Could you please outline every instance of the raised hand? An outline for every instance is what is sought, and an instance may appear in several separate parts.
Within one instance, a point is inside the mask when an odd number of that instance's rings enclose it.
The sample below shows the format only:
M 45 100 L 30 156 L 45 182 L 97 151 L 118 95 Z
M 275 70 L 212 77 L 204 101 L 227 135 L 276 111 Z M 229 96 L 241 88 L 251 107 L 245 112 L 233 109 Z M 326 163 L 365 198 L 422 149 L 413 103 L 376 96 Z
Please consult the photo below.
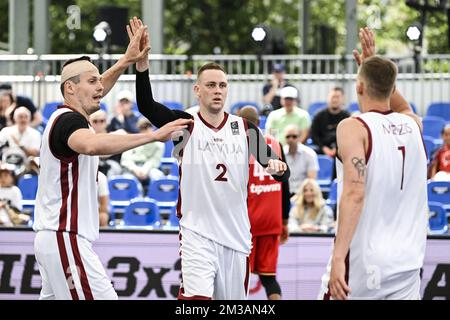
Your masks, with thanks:
M 131 41 L 132 37 L 137 34 L 140 28 L 144 27 L 146 28 L 140 40 L 139 47 L 140 50 L 144 50 L 144 48 L 149 48 L 147 54 L 143 56 L 140 60 L 136 61 L 136 66 L 138 71 L 143 71 L 149 68 L 148 53 L 151 49 L 150 41 L 147 26 L 144 26 L 143 22 L 136 17 L 132 17 L 134 18 L 129 20 L 129 25 L 127 25 L 127 32 Z
M 353 55 L 358 65 L 361 65 L 362 61 L 374 55 L 376 51 L 375 46 L 375 37 L 373 32 L 367 27 L 363 28 L 361 28 L 359 32 L 359 36 L 361 47 L 361 53 L 359 53 L 357 49 L 353 50 Z
M 124 55 L 128 63 L 134 63 L 148 56 L 148 52 L 151 50 L 149 45 L 141 47 L 141 40 L 145 35 L 147 31 L 147 26 L 141 26 L 137 29 L 135 33 L 130 36 L 129 30 L 128 32 L 129 27 L 127 25 L 127 31 L 130 37 L 130 41 L 126 51 Z

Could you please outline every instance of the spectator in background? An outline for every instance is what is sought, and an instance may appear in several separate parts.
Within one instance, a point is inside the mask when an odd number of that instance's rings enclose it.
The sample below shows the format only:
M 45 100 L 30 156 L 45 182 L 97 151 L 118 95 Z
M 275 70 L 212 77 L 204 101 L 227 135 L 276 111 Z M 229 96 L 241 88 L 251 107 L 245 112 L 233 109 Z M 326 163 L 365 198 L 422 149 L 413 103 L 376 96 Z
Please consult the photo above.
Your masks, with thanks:
M 301 132 L 296 125 L 288 125 L 284 133 L 286 144 L 284 147 L 284 152 L 286 156 L 286 162 L 291 170 L 291 175 L 289 179 L 289 186 L 292 197 L 306 178 L 316 179 L 319 168 L 319 165 L 317 155 L 314 150 L 306 146 L 300 142 Z
M 273 111 L 269 114 L 267 118 L 265 130 L 276 138 L 283 146 L 286 143 L 284 133 L 288 125 L 296 125 L 302 133 L 299 141 L 304 144 L 309 134 L 309 129 L 311 125 L 311 120 L 308 112 L 298 107 L 297 104 L 299 100 L 297 89 L 291 86 L 287 86 L 282 89 L 280 94 L 281 98 L 281 104 L 283 108 Z
M 133 105 L 134 97 L 132 93 L 127 90 L 123 90 L 118 93 L 117 97 L 118 103 L 116 107 L 116 111 L 117 115 L 112 119 L 107 128 L 107 132 L 113 132 L 117 130 L 122 129 L 129 133 L 138 133 L 139 131 L 137 127 L 138 116 L 133 112 Z
M 99 171 L 108 176 L 118 175 L 122 173 L 122 168 L 120 165 L 121 154 L 114 155 L 106 155 L 100 156 Z M 101 109 L 90 115 L 89 120 L 96 134 L 97 133 L 107 133 L 107 113 Z M 120 129 L 117 130 L 110 133 L 116 134 L 127 134 L 126 130 Z
M 344 108 L 344 92 L 342 88 L 338 87 L 334 87 L 329 93 L 327 101 L 327 108 L 320 111 L 316 114 L 312 122 L 311 131 L 311 135 L 313 142 L 317 147 L 316 153 L 324 154 L 334 158 L 336 154 L 336 129 L 339 122 L 346 118 L 350 117 L 350 115 Z
M 146 190 L 151 180 L 159 179 L 165 175 L 158 169 L 161 163 L 161 160 L 164 153 L 165 145 L 161 142 L 152 142 L 127 151 L 122 154 L 121 163 L 122 166 L 136 176 L 142 184 L 145 190 Z M 146 133 L 152 131 L 152 124 L 145 118 L 140 118 L 137 123 L 139 133 Z
M 326 205 L 319 186 L 316 180 L 307 178 L 303 182 L 297 192 L 295 204 L 291 209 L 289 221 L 289 232 L 327 232 L 334 227 L 334 223 L 333 212 L 331 208 Z
M 3 91 L 0 96 L 0 130 L 7 126 L 11 125 L 12 121 L 10 120 L 10 116 L 9 114 L 11 110 L 11 106 L 15 107 L 14 106 L 15 104 L 13 95 L 11 93 Z
M 98 193 L 99 211 L 99 226 L 102 227 L 107 227 L 109 223 L 109 212 L 108 208 L 109 204 L 109 189 L 107 177 L 101 172 L 99 170 L 97 178 Z
M 7 83 L 0 85 L 0 92 L 10 93 L 12 98 L 10 106 L 6 113 L 10 116 L 8 120 L 14 123 L 14 114 L 17 108 L 22 107 L 22 106 L 26 108 L 30 111 L 31 115 L 31 120 L 30 124 L 33 128 L 37 128 L 42 122 L 42 117 L 41 113 L 37 109 L 33 102 L 30 98 L 20 95 L 14 96 L 11 84 Z
M 440 181 L 450 181 L 450 124 L 447 124 L 443 129 L 441 133 L 444 145 L 435 152 L 431 160 L 430 167 L 429 171 L 430 171 L 429 177 L 433 180 Z
M 11 226 L 23 224 L 28 222 L 29 216 L 20 213 L 22 210 L 22 195 L 20 190 L 15 184 L 15 179 L 13 169 L 14 168 L 2 163 L 0 166 L 0 225 L 5 226 L 11 227 Z
M 15 125 L 3 128 L 0 132 L 0 144 L 5 146 L 2 151 L 2 161 L 15 165 L 18 171 L 26 169 L 25 168 L 28 164 L 30 158 L 39 156 L 39 151 L 41 140 L 41 136 L 40 132 L 30 126 L 31 114 L 27 108 L 23 107 L 16 108 L 14 115 Z
M 284 87 L 291 85 L 284 80 L 285 72 L 285 67 L 282 63 L 277 63 L 273 65 L 272 72 L 272 77 L 271 82 L 264 85 L 263 90 L 263 99 L 264 109 L 268 114 L 271 110 L 275 110 L 281 108 L 280 90 Z

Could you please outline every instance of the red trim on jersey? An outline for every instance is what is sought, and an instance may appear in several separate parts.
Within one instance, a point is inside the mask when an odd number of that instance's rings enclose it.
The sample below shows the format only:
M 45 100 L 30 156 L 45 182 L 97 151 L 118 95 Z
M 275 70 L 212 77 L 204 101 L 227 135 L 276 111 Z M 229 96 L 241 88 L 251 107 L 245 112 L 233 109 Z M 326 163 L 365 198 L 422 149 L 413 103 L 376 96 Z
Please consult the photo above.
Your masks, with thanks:
M 70 231 L 76 234 L 78 234 L 78 170 L 79 166 L 78 157 L 72 164 L 72 182 L 71 203 L 71 214 Z
M 80 274 L 80 280 L 83 292 L 86 300 L 94 300 L 87 276 L 81 257 L 78 246 L 77 239 L 77 235 L 73 233 L 69 233 L 70 240 L 72 249 L 72 251 L 75 261 L 75 263 Z
M 188 142 L 192 134 L 194 127 L 195 122 L 188 126 L 189 135 L 184 142 L 184 137 L 182 143 L 185 145 L 181 149 L 179 153 L 179 188 L 178 193 L 177 212 L 177 217 L 180 218 L 182 217 L 181 208 L 182 199 L 181 194 L 181 189 L 182 169 L 182 158 L 184 153 L 184 149 Z
M 64 113 L 63 113 L 59 115 L 53 120 L 48 136 L 48 144 L 50 151 L 51 152 L 53 156 L 61 161 L 69 163 L 70 162 L 74 161 L 74 159 L 78 157 L 79 154 L 75 152 L 75 154 L 71 157 L 66 157 L 60 156 L 55 153 L 52 148 L 51 141 L 52 134 L 54 127 L 54 126 L 58 120 Z
M 223 128 L 228 118 L 228 113 L 224 112 L 224 118 L 220 124 L 218 125 L 220 126 L 215 127 L 206 121 L 201 115 L 200 111 L 199 110 L 198 115 L 199 117 L 202 122 L 209 128 L 215 131 L 216 132 Z
M 212 298 L 210 297 L 203 296 L 197 295 L 190 297 L 185 297 L 184 294 L 184 288 L 180 287 L 177 299 L 180 300 L 212 300 Z
M 372 150 L 372 136 L 371 131 L 369 127 L 365 121 L 359 117 L 355 117 L 355 119 L 359 121 L 364 125 L 368 132 L 368 144 L 366 153 L 365 158 L 366 156 L 366 164 L 368 163 Z
M 180 220 L 182 216 L 181 207 L 182 199 L 181 192 L 181 188 L 182 170 L 182 164 L 180 161 L 179 170 L 179 182 L 178 199 L 177 206 L 176 211 L 177 209 L 177 216 Z M 180 242 L 181 240 L 181 233 L 180 235 Z
M 62 201 L 60 209 L 59 222 L 58 232 L 59 231 L 66 231 L 67 217 L 67 201 L 69 193 L 68 172 L 68 163 L 62 162 L 60 162 L 60 181 Z
M 373 109 L 372 109 L 367 112 L 372 112 L 379 113 L 385 115 L 387 115 L 393 113 L 393 111 L 391 110 L 385 111 L 381 111 Z
M 69 263 L 67 253 L 65 247 L 64 241 L 63 234 L 62 232 L 56 232 L 57 241 L 61 262 L 66 279 L 66 282 L 70 291 L 73 300 L 79 300 L 79 298 L 74 285 L 73 282 L 73 277 L 71 274 L 71 270 L 69 266 Z
M 246 273 L 244 283 L 244 290 L 246 297 L 248 294 L 249 278 L 250 274 L 250 270 L 249 257 L 247 257 L 246 260 Z

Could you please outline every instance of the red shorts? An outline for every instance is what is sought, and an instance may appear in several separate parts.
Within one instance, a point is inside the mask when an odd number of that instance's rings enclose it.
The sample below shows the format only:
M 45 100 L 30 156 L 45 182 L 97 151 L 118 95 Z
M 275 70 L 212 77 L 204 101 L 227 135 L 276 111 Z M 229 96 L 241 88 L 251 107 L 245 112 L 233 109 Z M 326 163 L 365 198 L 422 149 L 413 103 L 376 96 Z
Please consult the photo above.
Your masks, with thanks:
M 250 256 L 250 268 L 251 272 L 264 275 L 275 275 L 276 271 L 278 255 L 279 239 L 279 235 L 266 235 L 264 236 L 260 236 L 252 237 L 252 241 L 253 245 L 252 250 Z

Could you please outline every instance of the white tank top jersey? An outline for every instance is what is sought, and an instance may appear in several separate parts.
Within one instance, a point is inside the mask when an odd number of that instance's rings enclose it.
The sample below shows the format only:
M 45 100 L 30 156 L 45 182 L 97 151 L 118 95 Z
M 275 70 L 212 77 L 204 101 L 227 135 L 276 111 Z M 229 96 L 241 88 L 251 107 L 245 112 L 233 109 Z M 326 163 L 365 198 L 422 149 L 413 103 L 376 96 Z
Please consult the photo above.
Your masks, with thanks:
M 63 231 L 77 234 L 91 241 L 98 239 L 99 233 L 99 218 L 97 196 L 97 185 L 96 181 L 99 161 L 98 157 L 78 154 L 70 158 L 61 158 L 56 156 L 50 148 L 50 135 L 55 122 L 64 113 L 73 111 L 68 108 L 59 108 L 50 117 L 43 135 L 40 152 L 40 170 L 33 228 L 35 231 L 44 230 Z
M 194 122 L 191 134 L 178 158 L 180 166 L 180 193 L 177 210 L 180 220 L 180 225 L 222 245 L 249 255 L 251 248 L 251 240 L 250 225 L 247 208 L 247 189 L 249 165 L 249 151 L 246 130 L 248 125 L 242 118 L 225 113 L 225 118 L 216 130 L 202 118 L 200 113 L 193 114 Z
M 408 271 L 417 270 L 422 267 L 425 251 L 427 231 L 427 159 L 423 142 L 418 124 L 411 117 L 398 113 L 367 112 L 356 117 L 368 129 L 369 141 L 366 157 L 366 177 L 364 206 L 353 238 L 350 246 L 348 272 L 348 278 L 350 289 L 370 286 L 371 279 L 379 279 L 380 289 L 393 289 L 388 283 L 401 279 L 403 274 L 409 277 Z M 342 192 L 343 168 L 341 161 L 337 160 L 338 200 Z M 358 292 L 352 292 L 353 296 L 358 296 Z

